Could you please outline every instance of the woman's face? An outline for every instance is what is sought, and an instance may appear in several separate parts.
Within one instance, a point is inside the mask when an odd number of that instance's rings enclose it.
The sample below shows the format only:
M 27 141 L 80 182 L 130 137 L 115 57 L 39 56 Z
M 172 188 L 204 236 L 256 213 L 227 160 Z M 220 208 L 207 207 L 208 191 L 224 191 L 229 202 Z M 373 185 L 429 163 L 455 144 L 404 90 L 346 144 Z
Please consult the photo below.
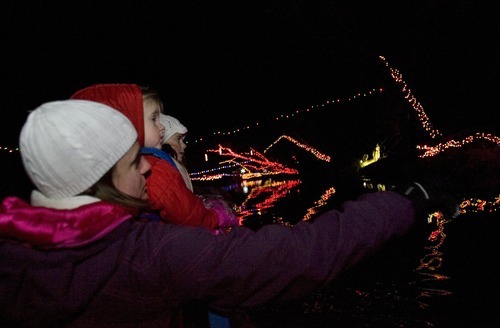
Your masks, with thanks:
M 177 160 L 182 163 L 184 159 L 184 154 L 186 146 L 185 142 L 184 144 L 184 140 L 185 134 L 176 133 L 170 137 L 165 143 L 169 144 L 176 153 Z
M 150 169 L 150 164 L 140 153 L 140 147 L 138 142 L 135 143 L 128 151 L 117 163 L 114 167 L 112 174 L 112 181 L 114 186 L 121 192 L 127 195 L 140 199 L 146 200 L 148 197 L 147 192 L 145 175 Z
M 159 118 L 160 110 L 158 106 L 152 101 L 145 101 L 143 105 L 144 109 L 145 138 L 144 145 L 146 147 L 150 147 L 154 148 L 161 149 L 163 142 L 163 138 L 165 127 L 160 123 Z

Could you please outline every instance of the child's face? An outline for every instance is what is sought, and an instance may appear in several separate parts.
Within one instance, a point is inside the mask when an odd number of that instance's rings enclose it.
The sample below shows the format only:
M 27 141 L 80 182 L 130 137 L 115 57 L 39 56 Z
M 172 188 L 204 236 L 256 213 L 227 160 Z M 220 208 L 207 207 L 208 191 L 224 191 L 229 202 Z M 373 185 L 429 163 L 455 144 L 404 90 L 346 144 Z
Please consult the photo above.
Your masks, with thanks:
M 184 153 L 186 146 L 184 142 L 184 134 L 176 133 L 170 137 L 166 142 L 166 143 L 170 145 L 176 153 L 178 162 L 182 162 L 184 159 Z
M 161 149 L 163 143 L 164 127 L 160 123 L 159 119 L 159 115 L 160 111 L 158 106 L 152 102 L 148 101 L 144 103 L 144 113 L 145 135 L 144 146 L 154 148 Z

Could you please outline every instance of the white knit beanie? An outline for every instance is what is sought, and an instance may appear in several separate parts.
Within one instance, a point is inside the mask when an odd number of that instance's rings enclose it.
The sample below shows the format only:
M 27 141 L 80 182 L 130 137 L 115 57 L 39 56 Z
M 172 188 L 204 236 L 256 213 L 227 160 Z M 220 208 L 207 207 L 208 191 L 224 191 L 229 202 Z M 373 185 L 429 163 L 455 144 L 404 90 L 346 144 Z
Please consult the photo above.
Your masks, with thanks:
M 185 126 L 181 124 L 179 120 L 171 116 L 160 113 L 160 123 L 165 127 L 163 143 L 166 144 L 167 140 L 176 133 L 184 134 L 188 131 L 186 127 Z
M 131 147 L 137 139 L 137 134 L 132 124 L 123 114 L 103 104 L 81 100 L 66 100 L 45 103 L 30 113 L 21 131 L 20 138 L 21 155 L 24 167 L 32 181 L 42 194 L 51 199 L 58 199 L 76 196 L 95 184 Z

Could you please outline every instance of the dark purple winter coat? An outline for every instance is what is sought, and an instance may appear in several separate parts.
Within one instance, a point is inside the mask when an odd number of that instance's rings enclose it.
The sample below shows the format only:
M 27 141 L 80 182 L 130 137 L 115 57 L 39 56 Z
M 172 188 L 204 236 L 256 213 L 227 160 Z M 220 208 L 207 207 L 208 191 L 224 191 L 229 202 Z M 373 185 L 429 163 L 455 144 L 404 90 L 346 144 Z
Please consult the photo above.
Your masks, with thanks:
M 260 305 L 271 300 L 298 298 L 322 286 L 392 237 L 406 233 L 414 220 L 414 212 L 408 200 L 393 192 L 380 192 L 363 196 L 358 201 L 345 203 L 341 211 L 329 211 L 312 222 L 302 222 L 293 227 L 278 225 L 264 226 L 256 232 L 243 227 L 236 227 L 226 235 L 216 235 L 204 228 L 188 227 L 162 223 L 147 223 L 127 220 L 102 237 L 82 246 L 40 249 L 29 246 L 29 240 L 13 240 L 11 234 L 16 218 L 16 211 L 0 209 L 0 254 L 0 326 L 24 327 L 171 327 L 182 326 L 184 305 L 193 300 L 205 300 L 213 310 L 228 311 Z

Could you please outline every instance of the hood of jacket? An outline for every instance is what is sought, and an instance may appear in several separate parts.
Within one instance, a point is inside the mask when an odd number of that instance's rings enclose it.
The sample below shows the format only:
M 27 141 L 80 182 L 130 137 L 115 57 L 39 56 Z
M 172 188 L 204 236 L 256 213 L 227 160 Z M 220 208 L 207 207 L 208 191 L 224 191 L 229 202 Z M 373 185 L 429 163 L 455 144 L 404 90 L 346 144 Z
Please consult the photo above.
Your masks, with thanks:
M 141 88 L 134 84 L 96 84 L 78 91 L 69 98 L 99 102 L 109 106 L 119 111 L 127 117 L 132 123 L 138 134 L 138 140 L 141 146 L 144 146 L 144 139 L 145 135 L 144 126 L 144 112 L 142 94 Z

